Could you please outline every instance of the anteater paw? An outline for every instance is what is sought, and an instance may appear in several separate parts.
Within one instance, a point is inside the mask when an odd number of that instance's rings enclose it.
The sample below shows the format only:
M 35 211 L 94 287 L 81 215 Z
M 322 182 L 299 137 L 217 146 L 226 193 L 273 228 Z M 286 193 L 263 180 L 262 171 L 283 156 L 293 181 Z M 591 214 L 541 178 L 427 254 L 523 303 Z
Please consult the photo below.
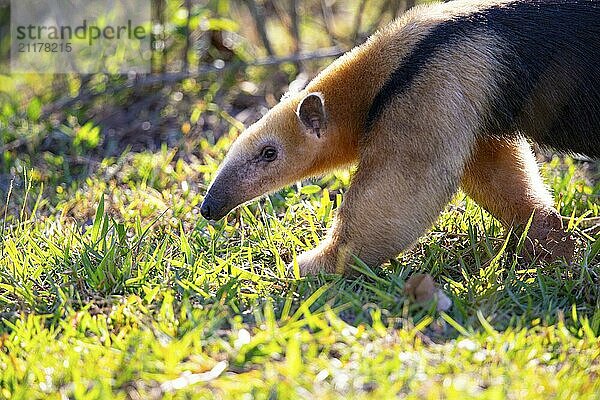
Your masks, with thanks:
M 563 229 L 561 216 L 554 210 L 549 210 L 543 213 L 540 213 L 539 217 L 535 218 L 528 233 L 523 253 L 524 257 L 529 260 L 534 259 L 538 259 L 547 262 L 562 260 L 568 263 L 572 261 L 575 250 L 575 239 L 573 235 Z
M 345 263 L 339 259 L 340 253 L 333 248 L 328 242 L 322 242 L 318 247 L 309 251 L 303 253 L 298 256 L 297 260 L 301 276 L 309 276 L 316 275 L 320 273 L 332 273 L 343 274 L 345 271 Z

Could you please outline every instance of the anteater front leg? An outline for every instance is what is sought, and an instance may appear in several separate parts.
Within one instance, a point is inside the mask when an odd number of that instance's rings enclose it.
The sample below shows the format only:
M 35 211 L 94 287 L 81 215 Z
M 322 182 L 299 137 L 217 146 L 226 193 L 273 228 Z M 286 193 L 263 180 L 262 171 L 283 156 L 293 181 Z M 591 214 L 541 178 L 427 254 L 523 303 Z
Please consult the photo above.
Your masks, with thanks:
M 348 265 L 354 261 L 353 256 L 357 256 L 368 265 L 374 267 L 396 256 L 415 242 L 433 223 L 457 189 L 470 151 L 469 135 L 441 132 L 431 128 L 400 128 L 389 119 L 387 130 L 382 123 L 361 151 L 361 159 L 358 170 L 338 212 L 333 226 L 326 239 L 315 249 L 301 255 L 298 260 L 302 275 L 308 275 L 320 272 L 339 273 L 349 272 Z
M 570 260 L 574 250 L 574 241 L 563 229 L 560 215 L 553 206 L 553 198 L 543 183 L 535 158 L 529 145 L 525 139 L 489 139 L 478 141 L 462 181 L 462 187 L 467 194 L 507 226 L 522 228 L 533 214 L 533 220 L 529 232 L 525 250 L 527 256 L 540 257 L 547 260 L 563 258 Z

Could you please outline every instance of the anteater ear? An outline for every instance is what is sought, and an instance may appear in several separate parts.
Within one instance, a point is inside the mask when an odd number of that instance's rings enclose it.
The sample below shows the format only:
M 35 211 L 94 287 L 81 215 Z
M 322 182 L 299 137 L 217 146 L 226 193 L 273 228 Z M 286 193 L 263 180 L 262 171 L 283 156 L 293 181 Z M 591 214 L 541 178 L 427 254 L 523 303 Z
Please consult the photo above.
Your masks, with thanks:
M 310 93 L 299 104 L 296 112 L 304 127 L 319 138 L 326 131 L 327 121 L 324 104 L 323 96 L 319 93 Z

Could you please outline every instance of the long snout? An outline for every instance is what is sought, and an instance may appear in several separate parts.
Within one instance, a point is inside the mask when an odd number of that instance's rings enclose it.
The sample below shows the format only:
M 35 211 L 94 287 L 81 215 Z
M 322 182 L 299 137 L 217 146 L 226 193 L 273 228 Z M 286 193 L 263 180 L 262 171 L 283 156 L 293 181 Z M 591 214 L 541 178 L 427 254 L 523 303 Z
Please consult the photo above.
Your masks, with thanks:
M 253 185 L 248 180 L 248 169 L 245 164 L 231 158 L 226 158 L 223 162 L 208 189 L 200 208 L 201 215 L 208 220 L 219 220 L 226 216 L 228 213 L 241 204 L 255 197 Z
M 244 191 L 240 186 L 239 168 L 230 165 L 226 165 L 219 171 L 208 189 L 200 208 L 201 215 L 208 220 L 219 220 L 226 216 L 233 209 L 243 202 L 242 194 Z
M 201 205 L 200 210 L 201 215 L 206 219 L 215 221 L 221 219 L 227 215 L 237 204 L 230 204 L 233 203 L 226 198 L 227 197 L 221 196 L 215 197 L 209 189 Z

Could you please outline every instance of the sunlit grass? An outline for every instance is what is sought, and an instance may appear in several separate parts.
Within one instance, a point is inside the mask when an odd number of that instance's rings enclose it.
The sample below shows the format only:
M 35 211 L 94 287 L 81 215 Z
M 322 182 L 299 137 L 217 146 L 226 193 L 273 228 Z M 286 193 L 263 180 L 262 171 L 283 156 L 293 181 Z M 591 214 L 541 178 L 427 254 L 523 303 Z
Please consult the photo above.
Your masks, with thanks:
M 323 276 L 300 280 L 289 264 L 297 254 L 316 245 L 328 227 L 350 178 L 344 173 L 292 187 L 239 209 L 221 222 L 209 224 L 198 215 L 198 206 L 210 177 L 229 142 L 224 139 L 201 160 L 185 161 L 166 149 L 157 154 L 143 153 L 103 162 L 83 183 L 49 197 L 31 174 L 10 193 L 0 243 L 0 398 L 233 398 L 244 395 L 250 398 L 449 398 L 593 398 L 599 394 L 600 350 L 600 242 L 588 222 L 600 213 L 596 202 L 600 190 L 576 170 L 571 160 L 553 160 L 545 169 L 553 188 L 561 191 L 559 205 L 580 242 L 575 265 L 525 263 L 506 247 L 502 227 L 462 193 L 457 195 L 433 228 L 413 249 L 377 270 L 359 264 L 356 277 Z M 414 304 L 403 291 L 407 277 L 416 272 L 432 274 L 454 305 L 446 312 L 437 312 L 435 304 Z

